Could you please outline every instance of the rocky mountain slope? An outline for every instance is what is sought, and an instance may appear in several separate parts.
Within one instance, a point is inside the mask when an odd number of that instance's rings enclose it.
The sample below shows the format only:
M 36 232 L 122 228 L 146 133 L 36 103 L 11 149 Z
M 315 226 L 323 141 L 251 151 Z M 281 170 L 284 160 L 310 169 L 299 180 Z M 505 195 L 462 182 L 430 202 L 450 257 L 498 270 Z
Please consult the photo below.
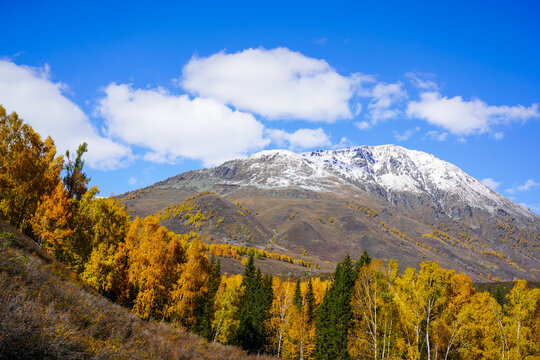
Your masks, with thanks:
M 202 212 L 221 208 L 220 217 L 230 222 L 231 230 L 243 226 L 249 230 L 243 241 L 261 246 L 279 246 L 282 250 L 295 254 L 307 253 L 322 262 L 335 262 L 347 252 L 355 256 L 365 248 L 375 256 L 385 259 L 396 258 L 400 264 L 416 266 L 423 260 L 437 260 L 445 266 L 464 272 L 477 279 L 498 278 L 510 281 L 513 277 L 536 278 L 540 268 L 540 217 L 490 189 L 455 166 L 426 153 L 391 145 L 314 151 L 300 154 L 284 150 L 263 151 L 243 159 L 233 160 L 213 168 L 187 172 L 123 196 L 123 200 L 134 215 L 147 215 L 184 201 L 187 197 L 202 192 L 214 192 L 191 201 L 206 201 Z M 217 230 L 205 222 L 197 230 L 211 241 L 221 241 L 233 237 L 232 231 Z M 185 231 L 186 220 L 172 216 L 165 223 L 174 230 Z M 238 205 L 249 211 L 249 216 L 238 216 Z

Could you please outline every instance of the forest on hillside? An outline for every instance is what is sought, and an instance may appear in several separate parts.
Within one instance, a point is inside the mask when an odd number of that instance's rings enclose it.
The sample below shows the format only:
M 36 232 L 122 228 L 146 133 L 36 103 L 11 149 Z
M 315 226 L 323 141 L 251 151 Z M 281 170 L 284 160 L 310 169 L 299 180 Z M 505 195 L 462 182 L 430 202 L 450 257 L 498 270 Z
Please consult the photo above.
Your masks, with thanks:
M 330 281 L 316 278 L 284 280 L 264 274 L 254 266 L 255 250 L 246 252 L 244 275 L 221 275 L 219 258 L 208 258 L 208 248 L 196 234 L 176 234 L 163 227 L 155 216 L 131 219 L 126 210 L 116 199 L 98 197 L 98 188 L 88 188 L 89 179 L 85 173 L 83 156 L 87 149 L 84 143 L 73 153 L 58 156 L 53 140 L 49 137 L 44 140 L 15 113 L 9 114 L 0 106 L 0 216 L 12 224 L 72 270 L 82 281 L 107 298 L 128 308 L 140 318 L 150 321 L 165 322 L 198 334 L 211 342 L 236 345 L 251 353 L 265 353 L 288 359 L 536 359 L 540 356 L 540 289 L 529 289 L 524 280 L 517 280 L 506 297 L 476 291 L 468 276 L 441 267 L 435 262 L 424 261 L 419 270 L 410 267 L 399 273 L 397 261 L 382 262 L 365 252 L 357 259 L 346 258 L 338 264 Z

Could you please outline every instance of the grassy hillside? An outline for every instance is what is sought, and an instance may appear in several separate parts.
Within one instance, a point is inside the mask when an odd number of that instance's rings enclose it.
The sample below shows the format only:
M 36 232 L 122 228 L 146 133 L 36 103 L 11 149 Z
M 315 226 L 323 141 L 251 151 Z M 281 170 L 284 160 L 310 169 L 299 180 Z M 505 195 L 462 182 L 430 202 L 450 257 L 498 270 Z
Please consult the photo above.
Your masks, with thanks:
M 94 293 L 79 282 L 75 275 L 49 256 L 31 240 L 16 232 L 12 226 L 0 221 L 0 358 L 11 359 L 61 358 L 90 359 L 246 359 L 253 358 L 238 348 L 207 342 L 200 337 L 162 323 L 143 321 L 125 309 Z

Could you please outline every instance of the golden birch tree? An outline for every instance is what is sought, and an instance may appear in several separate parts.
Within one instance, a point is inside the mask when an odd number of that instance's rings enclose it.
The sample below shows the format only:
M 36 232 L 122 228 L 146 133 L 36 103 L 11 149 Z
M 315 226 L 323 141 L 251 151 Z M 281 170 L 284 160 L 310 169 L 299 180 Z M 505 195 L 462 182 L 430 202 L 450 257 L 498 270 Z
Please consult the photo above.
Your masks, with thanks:
M 129 250 L 129 262 L 128 279 L 136 290 L 133 311 L 144 319 L 152 318 L 163 319 L 166 315 L 166 310 L 170 303 L 170 293 L 180 276 L 182 263 L 184 262 L 185 251 L 176 235 L 161 226 L 155 217 L 146 217 L 143 222 L 137 217 L 133 222 L 126 237 L 126 245 Z
M 290 327 L 293 313 L 293 304 L 294 284 L 289 281 L 282 282 L 278 277 L 273 277 L 273 293 L 274 297 L 271 308 L 271 315 L 267 325 L 271 335 L 270 339 L 277 357 L 280 358 L 285 337 Z
M 181 267 L 181 273 L 170 294 L 170 304 L 167 310 L 167 317 L 176 323 L 187 329 L 192 329 L 196 322 L 197 309 L 202 305 L 202 300 L 208 291 L 210 264 L 205 252 L 203 245 L 199 239 L 193 239 L 190 243 L 186 256 L 188 260 Z
M 43 197 L 53 192 L 58 183 L 60 174 L 63 164 L 63 157 L 56 157 L 56 148 L 52 139 L 48 137 L 43 141 L 38 133 L 34 131 L 32 127 L 24 122 L 15 111 L 8 116 L 4 108 L 0 105 L 0 216 L 4 218 L 25 232 L 31 232 L 31 220 L 39 203 Z
M 242 282 L 242 275 L 233 275 L 229 277 L 222 275 L 222 280 L 216 296 L 215 305 L 215 312 L 212 324 L 213 330 L 212 340 L 218 342 L 225 344 L 233 343 L 235 339 L 236 331 L 239 324 L 238 314 L 239 306 L 239 301 L 242 296 L 243 287 L 241 286 Z

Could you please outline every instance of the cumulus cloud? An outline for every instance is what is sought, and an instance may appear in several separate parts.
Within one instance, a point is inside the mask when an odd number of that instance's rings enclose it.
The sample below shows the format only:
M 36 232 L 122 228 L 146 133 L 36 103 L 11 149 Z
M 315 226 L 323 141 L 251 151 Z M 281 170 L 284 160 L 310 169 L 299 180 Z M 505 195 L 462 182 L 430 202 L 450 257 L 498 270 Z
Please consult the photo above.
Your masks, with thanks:
M 389 84 L 381 83 L 377 83 L 370 94 L 372 100 L 368 106 L 369 116 L 373 125 L 378 122 L 388 120 L 396 117 L 401 113 L 399 109 L 394 106 L 397 103 L 407 97 L 407 93 L 403 87 L 403 84 L 398 82 Z
M 354 89 L 360 79 L 353 76 L 345 77 L 339 74 L 326 61 L 308 57 L 298 52 L 294 52 L 286 48 L 269 49 L 257 48 L 230 54 L 222 52 L 206 57 L 193 57 L 184 68 L 180 84 L 188 91 L 198 96 L 212 98 L 241 110 L 259 114 L 269 119 L 301 119 L 309 121 L 333 122 L 339 119 L 352 118 L 349 102 L 354 94 Z
M 497 132 L 493 134 L 494 139 L 497 140 L 502 140 L 504 137 L 504 132 Z
M 233 110 L 213 99 L 201 98 L 192 99 L 186 95 L 174 95 L 161 88 L 148 90 L 134 89 L 129 85 L 112 83 L 104 90 L 105 96 L 100 100 L 98 110 L 104 118 L 109 133 L 130 144 L 142 147 L 149 150 L 144 157 L 148 161 L 173 163 L 183 157 L 202 161 L 206 167 L 229 159 L 241 156 L 252 150 L 259 150 L 268 144 L 269 140 L 264 137 L 264 126 L 250 114 Z
M 5 60 L 0 60 L 0 104 L 4 106 L 8 112 L 15 111 L 39 133 L 44 137 L 51 136 L 55 141 L 58 153 L 62 154 L 67 150 L 75 150 L 83 141 L 88 143 L 88 152 L 85 156 L 88 165 L 93 168 L 102 169 L 112 169 L 120 167 L 126 164 L 132 156 L 131 150 L 127 147 L 99 134 L 90 122 L 86 114 L 75 104 L 64 95 L 65 85 L 51 81 L 48 67 L 36 68 L 21 65 Z
M 310 148 L 321 147 L 332 145 L 329 137 L 321 127 L 316 129 L 299 129 L 291 133 L 277 129 L 268 129 L 267 132 L 268 136 L 279 146 L 288 146 L 289 149 L 293 150 L 312 149 Z
M 407 111 L 408 118 L 417 118 L 425 120 L 434 125 L 439 126 L 457 135 L 466 135 L 489 132 L 494 125 L 501 124 L 507 124 L 514 121 L 520 121 L 524 122 L 530 119 L 540 117 L 540 113 L 537 104 L 533 104 L 529 107 L 525 107 L 521 105 L 511 106 L 491 106 L 478 99 L 466 101 L 460 96 L 456 96 L 452 98 L 444 97 L 438 92 L 425 92 L 420 95 L 420 101 L 412 101 L 408 104 Z
M 401 134 L 396 131 L 393 132 L 394 138 L 398 141 L 405 141 L 409 139 L 414 133 L 419 131 L 420 129 L 421 128 L 417 126 L 417 127 L 410 129 L 406 130 L 403 134 Z
M 502 183 L 496 181 L 492 178 L 488 177 L 481 180 L 482 183 L 493 190 L 497 190 L 495 189 Z

